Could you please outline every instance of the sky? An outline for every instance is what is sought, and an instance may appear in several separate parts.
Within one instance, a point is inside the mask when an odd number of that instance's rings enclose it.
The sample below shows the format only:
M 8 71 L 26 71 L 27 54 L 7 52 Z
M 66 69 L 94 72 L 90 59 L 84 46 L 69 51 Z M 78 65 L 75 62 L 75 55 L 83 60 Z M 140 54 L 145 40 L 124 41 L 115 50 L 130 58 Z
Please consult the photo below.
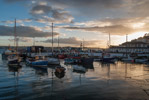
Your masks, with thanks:
M 14 21 L 16 18 L 16 31 L 20 46 L 32 46 L 34 40 L 36 45 L 40 45 L 50 47 L 51 45 L 52 34 L 52 30 L 51 25 L 54 24 L 53 30 L 54 32 L 54 47 L 58 46 L 58 37 L 59 39 L 60 46 L 75 46 L 79 47 L 83 41 L 85 47 L 91 47 L 106 48 L 108 44 L 109 38 L 109 33 L 111 40 L 111 45 L 118 45 L 126 41 L 126 34 L 128 34 L 128 40 L 130 41 L 133 39 L 144 36 L 145 33 L 148 33 L 149 29 L 149 15 L 148 11 L 149 7 L 149 0 L 0 0 L 0 41 L 0 45 L 9 45 L 14 46 Z

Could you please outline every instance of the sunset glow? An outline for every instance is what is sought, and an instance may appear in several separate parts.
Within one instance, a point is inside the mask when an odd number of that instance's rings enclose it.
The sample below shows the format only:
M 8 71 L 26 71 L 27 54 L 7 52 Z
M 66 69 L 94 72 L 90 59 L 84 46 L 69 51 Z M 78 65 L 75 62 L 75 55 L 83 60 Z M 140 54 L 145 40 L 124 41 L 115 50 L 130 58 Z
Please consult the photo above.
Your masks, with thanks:
M 0 3 L 1 16 L 0 21 L 0 38 L 3 39 L 3 42 L 0 42 L 0 45 L 12 45 L 14 44 L 9 40 L 13 40 L 14 26 L 14 20 L 16 17 L 17 23 L 17 35 L 20 41 L 19 42 L 20 46 L 25 45 L 33 45 L 29 40 L 35 37 L 36 39 L 36 45 L 51 46 L 51 24 L 54 23 L 54 33 L 55 45 L 56 47 L 57 36 L 59 36 L 61 46 L 72 46 L 79 47 L 83 39 L 86 43 L 85 47 L 98 47 L 103 48 L 107 47 L 107 43 L 109 38 L 108 34 L 111 33 L 111 45 L 118 45 L 126 41 L 125 37 L 128 33 L 128 40 L 130 41 L 139 37 L 142 37 L 144 34 L 149 32 L 149 16 L 146 10 L 149 8 L 144 8 L 147 3 L 147 0 L 133 1 L 135 0 L 105 0 L 107 1 L 99 0 L 91 0 L 93 1 L 87 0 L 86 1 L 80 0 L 69 0 L 71 1 L 65 0 L 59 2 L 59 0 L 1 0 Z M 137 12 L 136 9 L 140 9 Z

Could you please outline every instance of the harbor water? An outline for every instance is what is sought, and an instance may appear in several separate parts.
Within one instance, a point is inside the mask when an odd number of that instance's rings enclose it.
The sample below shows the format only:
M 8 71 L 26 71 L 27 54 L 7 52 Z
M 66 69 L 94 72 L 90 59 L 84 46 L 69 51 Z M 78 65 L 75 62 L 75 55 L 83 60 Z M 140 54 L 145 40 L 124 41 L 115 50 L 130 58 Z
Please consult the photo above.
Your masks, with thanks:
M 1 55 L 0 57 L 0 100 L 149 100 L 149 65 L 143 64 L 135 64 L 131 63 L 117 62 L 113 64 L 102 63 L 98 62 L 94 62 L 93 66 L 87 65 L 89 66 L 73 65 L 65 65 L 63 60 L 61 60 L 61 66 L 65 67 L 66 69 L 64 74 L 63 75 L 59 75 L 55 74 L 55 69 L 52 67 L 42 68 L 32 67 L 28 66 L 23 62 L 21 67 L 17 69 L 8 67 L 7 65 L 7 61 L 3 60 L 1 60 Z

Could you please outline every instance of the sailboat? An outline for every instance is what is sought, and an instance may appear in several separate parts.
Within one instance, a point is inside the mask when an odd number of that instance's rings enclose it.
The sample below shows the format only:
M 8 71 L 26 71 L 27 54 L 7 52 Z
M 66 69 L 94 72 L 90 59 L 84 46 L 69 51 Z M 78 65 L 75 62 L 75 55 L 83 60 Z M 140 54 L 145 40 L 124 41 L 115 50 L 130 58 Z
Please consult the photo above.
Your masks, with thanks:
M 134 62 L 134 60 L 131 56 L 130 58 L 130 54 L 129 56 L 127 50 L 127 45 L 126 46 L 126 53 L 124 57 L 123 56 L 122 61 L 130 62 Z M 126 33 L 126 43 L 127 43 L 128 37 Z
M 15 51 L 17 52 L 12 55 L 8 56 L 8 66 L 19 66 L 21 61 L 21 59 L 18 54 L 18 42 L 16 30 L 16 20 L 15 18 L 15 22 L 14 33 L 14 44 L 16 47 L 15 48 L 16 50 Z
M 103 52 L 102 55 L 102 57 L 100 61 L 104 62 L 113 63 L 116 61 L 115 57 L 112 57 L 110 54 L 110 53 Z M 108 45 L 110 48 L 111 43 L 111 39 L 110 34 L 109 32 L 109 40 Z
M 53 22 L 52 25 L 52 57 L 51 58 L 47 58 L 41 54 L 41 53 L 40 51 L 38 55 L 34 55 L 36 56 L 33 58 L 28 58 L 26 61 L 28 65 L 36 67 L 43 67 L 43 68 L 48 66 L 51 65 L 60 65 L 60 63 L 59 59 L 53 57 Z
M 42 55 L 41 56 L 41 52 L 39 49 L 39 53 L 33 57 L 27 58 L 26 60 L 26 64 L 34 67 L 43 67 L 43 68 L 48 66 L 48 61 L 46 57 Z
M 52 57 L 49 58 L 48 59 L 48 65 L 60 65 L 60 63 L 59 59 L 53 57 L 54 55 L 53 52 L 54 51 L 53 46 L 53 22 L 52 24 Z

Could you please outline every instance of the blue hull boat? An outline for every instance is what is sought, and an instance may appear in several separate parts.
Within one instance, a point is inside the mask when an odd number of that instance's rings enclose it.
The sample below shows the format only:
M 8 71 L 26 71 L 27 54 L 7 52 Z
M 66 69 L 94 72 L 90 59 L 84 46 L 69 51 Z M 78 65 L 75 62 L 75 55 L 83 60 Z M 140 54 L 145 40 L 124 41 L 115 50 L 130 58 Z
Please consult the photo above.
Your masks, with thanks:
M 48 61 L 46 60 L 37 60 L 35 61 L 27 61 L 27 64 L 31 66 L 48 66 Z

